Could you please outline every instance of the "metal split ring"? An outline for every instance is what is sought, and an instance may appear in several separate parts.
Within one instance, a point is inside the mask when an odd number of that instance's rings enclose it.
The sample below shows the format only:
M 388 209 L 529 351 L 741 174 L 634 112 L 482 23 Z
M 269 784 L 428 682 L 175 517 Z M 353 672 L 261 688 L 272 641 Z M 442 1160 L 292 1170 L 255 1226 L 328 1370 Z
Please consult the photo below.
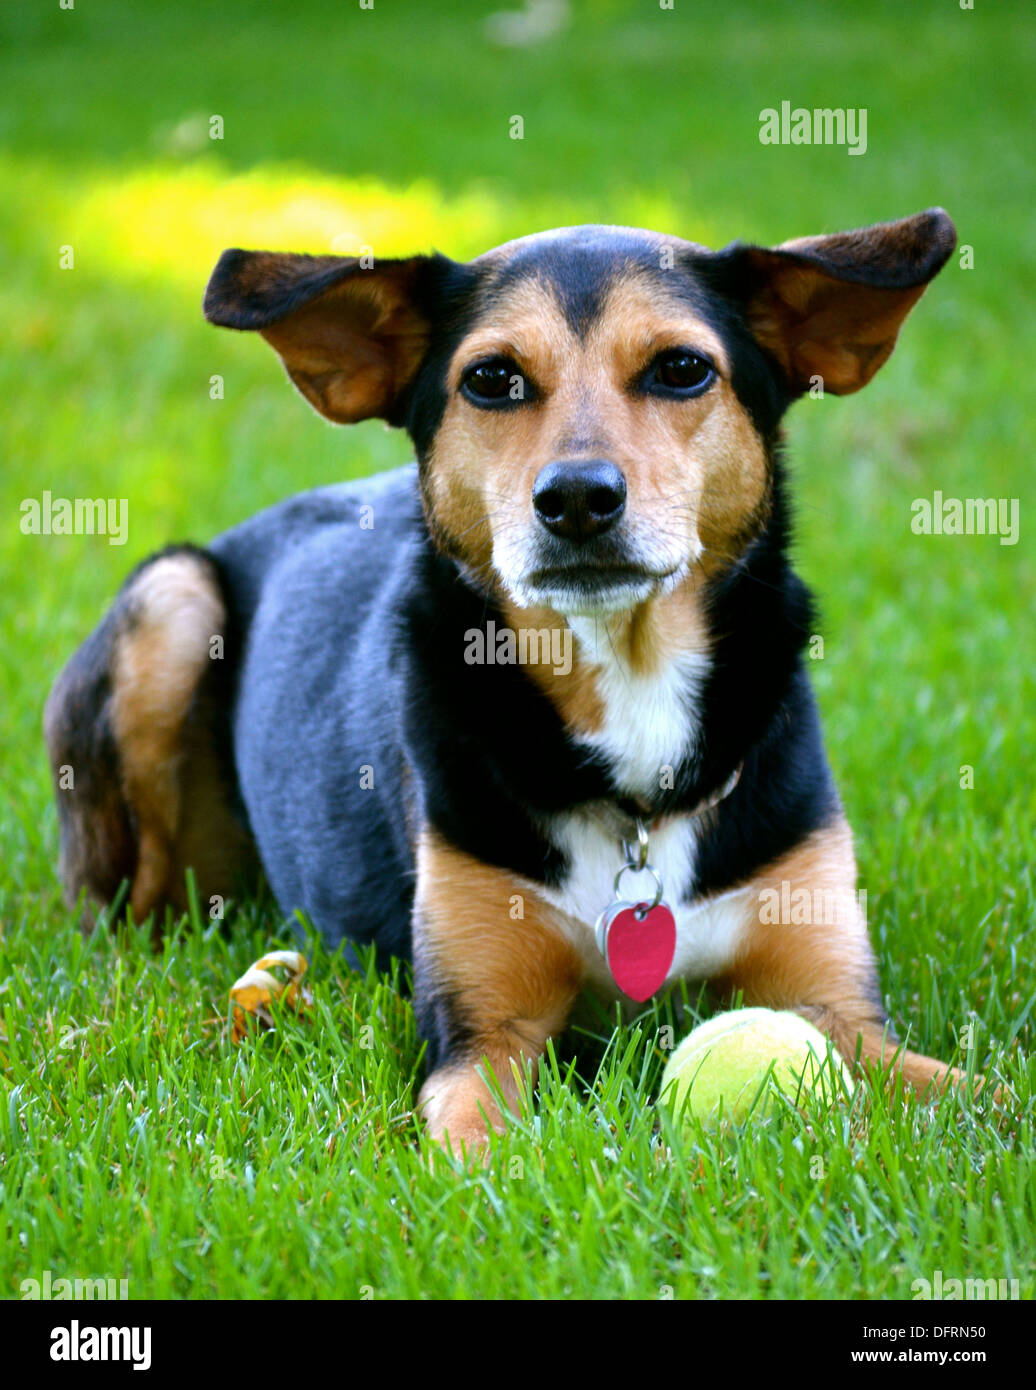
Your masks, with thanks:
M 652 877 L 656 885 L 656 891 L 653 901 L 647 904 L 647 911 L 653 910 L 661 902 L 663 894 L 663 887 L 660 877 L 652 865 L 646 862 L 641 865 L 632 862 L 632 856 L 631 861 L 620 868 L 614 879 L 614 890 L 616 899 L 621 899 L 619 888 L 622 875 L 627 871 L 648 872 Z

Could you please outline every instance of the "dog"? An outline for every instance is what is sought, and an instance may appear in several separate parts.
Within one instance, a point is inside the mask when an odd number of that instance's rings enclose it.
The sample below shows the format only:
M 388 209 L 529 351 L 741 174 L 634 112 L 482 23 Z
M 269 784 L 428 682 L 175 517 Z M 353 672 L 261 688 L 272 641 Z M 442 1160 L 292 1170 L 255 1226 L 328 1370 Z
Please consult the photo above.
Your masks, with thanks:
M 415 1015 L 428 1052 L 419 1105 L 433 1138 L 459 1149 L 482 1149 L 504 1116 L 483 1076 L 488 1062 L 508 1106 L 518 1099 L 514 1063 L 532 1068 L 585 989 L 631 1009 L 677 979 L 706 981 L 721 994 L 803 1015 L 856 1065 L 881 1064 L 920 1091 L 962 1081 L 960 1071 L 895 1044 L 856 886 L 853 841 L 830 773 L 803 655 L 815 623 L 812 597 L 789 563 L 789 501 L 780 420 L 796 396 L 857 392 L 889 357 L 904 319 L 955 248 L 955 226 L 937 208 L 906 219 L 764 247 L 736 242 L 719 251 L 644 230 L 592 225 L 535 233 L 461 264 L 438 254 L 379 260 L 227 250 L 216 265 L 203 304 L 211 324 L 264 336 L 309 404 L 337 424 L 377 417 L 409 432 L 417 463 L 368 480 L 306 491 L 244 522 L 204 547 L 174 545 L 141 564 L 55 682 L 43 718 L 60 814 L 61 874 L 69 903 L 112 904 L 125 883 L 135 920 L 184 903 L 184 870 L 193 868 L 202 896 L 233 894 L 258 864 L 285 914 L 301 908 L 330 943 L 375 944 L 378 962 L 412 961 Z

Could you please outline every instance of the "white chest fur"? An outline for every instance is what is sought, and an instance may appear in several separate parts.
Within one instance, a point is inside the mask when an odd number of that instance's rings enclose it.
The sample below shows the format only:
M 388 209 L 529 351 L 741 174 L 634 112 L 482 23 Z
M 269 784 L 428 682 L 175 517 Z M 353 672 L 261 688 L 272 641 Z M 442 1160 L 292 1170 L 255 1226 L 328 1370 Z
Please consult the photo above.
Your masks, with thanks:
M 652 797 L 665 784 L 664 774 L 693 752 L 699 733 L 700 696 L 710 667 L 708 655 L 697 651 L 682 652 L 650 675 L 633 673 L 607 642 L 598 640 L 593 624 L 573 619 L 581 658 L 591 663 L 605 713 L 601 728 L 581 741 L 608 760 L 617 786 L 629 797 Z M 751 889 L 736 890 L 706 902 L 695 901 L 693 891 L 700 823 L 693 815 L 664 821 L 650 836 L 650 860 L 659 875 L 676 921 L 677 946 L 669 978 L 706 979 L 721 973 L 732 961 L 748 918 Z M 624 860 L 616 832 L 596 813 L 583 809 L 552 818 L 549 837 L 565 853 L 570 867 L 562 887 L 544 894 L 563 915 L 563 928 L 584 962 L 588 981 L 609 997 L 620 997 L 593 933 L 598 914 L 614 900 L 614 878 Z M 628 872 L 621 881 L 622 899 L 633 901 L 653 898 L 655 887 L 649 875 Z
M 698 735 L 700 695 L 711 665 L 706 653 L 695 651 L 679 653 L 661 668 L 646 675 L 632 670 L 614 651 L 606 636 L 602 640 L 589 620 L 571 619 L 579 646 L 580 658 L 592 666 L 604 713 L 602 728 L 580 740 L 609 760 L 616 782 L 628 796 L 654 797 L 667 771 L 693 752 Z
M 650 859 L 662 881 L 666 900 L 674 912 L 677 935 L 676 951 L 669 979 L 702 980 L 715 977 L 731 964 L 747 922 L 753 889 L 740 889 L 703 902 L 695 902 L 688 892 L 693 883 L 699 823 L 689 816 L 664 822 L 651 836 Z M 605 996 L 619 998 L 619 993 L 594 937 L 596 916 L 614 899 L 614 878 L 623 861 L 619 843 L 613 833 L 590 812 L 578 811 L 551 821 L 551 838 L 566 853 L 571 867 L 561 888 L 540 891 L 562 915 L 562 930 L 583 959 L 587 981 Z M 621 896 L 628 901 L 651 900 L 656 888 L 649 875 L 628 871 L 621 880 Z

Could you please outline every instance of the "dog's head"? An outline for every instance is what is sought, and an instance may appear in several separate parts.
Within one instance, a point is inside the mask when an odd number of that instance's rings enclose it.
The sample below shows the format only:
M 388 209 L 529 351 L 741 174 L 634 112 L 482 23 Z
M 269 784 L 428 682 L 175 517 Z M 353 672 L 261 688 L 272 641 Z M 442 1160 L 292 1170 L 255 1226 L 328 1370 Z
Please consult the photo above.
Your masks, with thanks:
M 544 606 L 564 615 L 622 612 L 735 560 L 767 521 L 773 474 L 773 445 L 780 416 L 791 400 L 812 387 L 843 395 L 864 386 L 891 353 L 902 321 L 955 247 L 954 225 L 942 210 L 932 210 L 901 221 L 764 248 L 737 243 L 719 252 L 647 231 L 595 226 L 561 229 L 513 241 L 463 265 L 438 255 L 377 261 L 232 250 L 222 256 L 205 294 L 205 315 L 217 325 L 260 331 L 279 353 L 292 380 L 316 409 L 335 422 L 351 422 L 377 416 L 408 429 L 417 447 L 427 517 L 436 542 L 486 588 L 518 607 Z

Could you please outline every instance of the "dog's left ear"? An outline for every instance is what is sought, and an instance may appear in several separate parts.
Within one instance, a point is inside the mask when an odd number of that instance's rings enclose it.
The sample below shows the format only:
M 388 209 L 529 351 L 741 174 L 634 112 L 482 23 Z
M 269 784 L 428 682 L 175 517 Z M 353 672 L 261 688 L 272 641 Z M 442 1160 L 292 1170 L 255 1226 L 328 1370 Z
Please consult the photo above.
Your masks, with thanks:
M 771 249 L 738 245 L 718 254 L 729 263 L 735 295 L 745 302 L 748 323 L 757 341 L 777 359 L 795 393 L 804 392 L 817 376 L 832 394 L 847 394 L 863 388 L 892 352 L 902 322 L 954 249 L 957 234 L 952 220 L 943 209 L 931 209 L 910 218 L 831 235 L 801 238 Z
M 429 345 L 433 285 L 451 263 L 439 255 L 375 261 L 371 266 L 354 257 L 255 252 L 233 249 L 223 253 L 208 283 L 203 304 L 206 319 L 217 325 L 242 330 L 257 330 L 278 352 L 292 381 L 316 409 L 336 423 L 350 423 L 375 416 L 400 424 L 402 399 Z

